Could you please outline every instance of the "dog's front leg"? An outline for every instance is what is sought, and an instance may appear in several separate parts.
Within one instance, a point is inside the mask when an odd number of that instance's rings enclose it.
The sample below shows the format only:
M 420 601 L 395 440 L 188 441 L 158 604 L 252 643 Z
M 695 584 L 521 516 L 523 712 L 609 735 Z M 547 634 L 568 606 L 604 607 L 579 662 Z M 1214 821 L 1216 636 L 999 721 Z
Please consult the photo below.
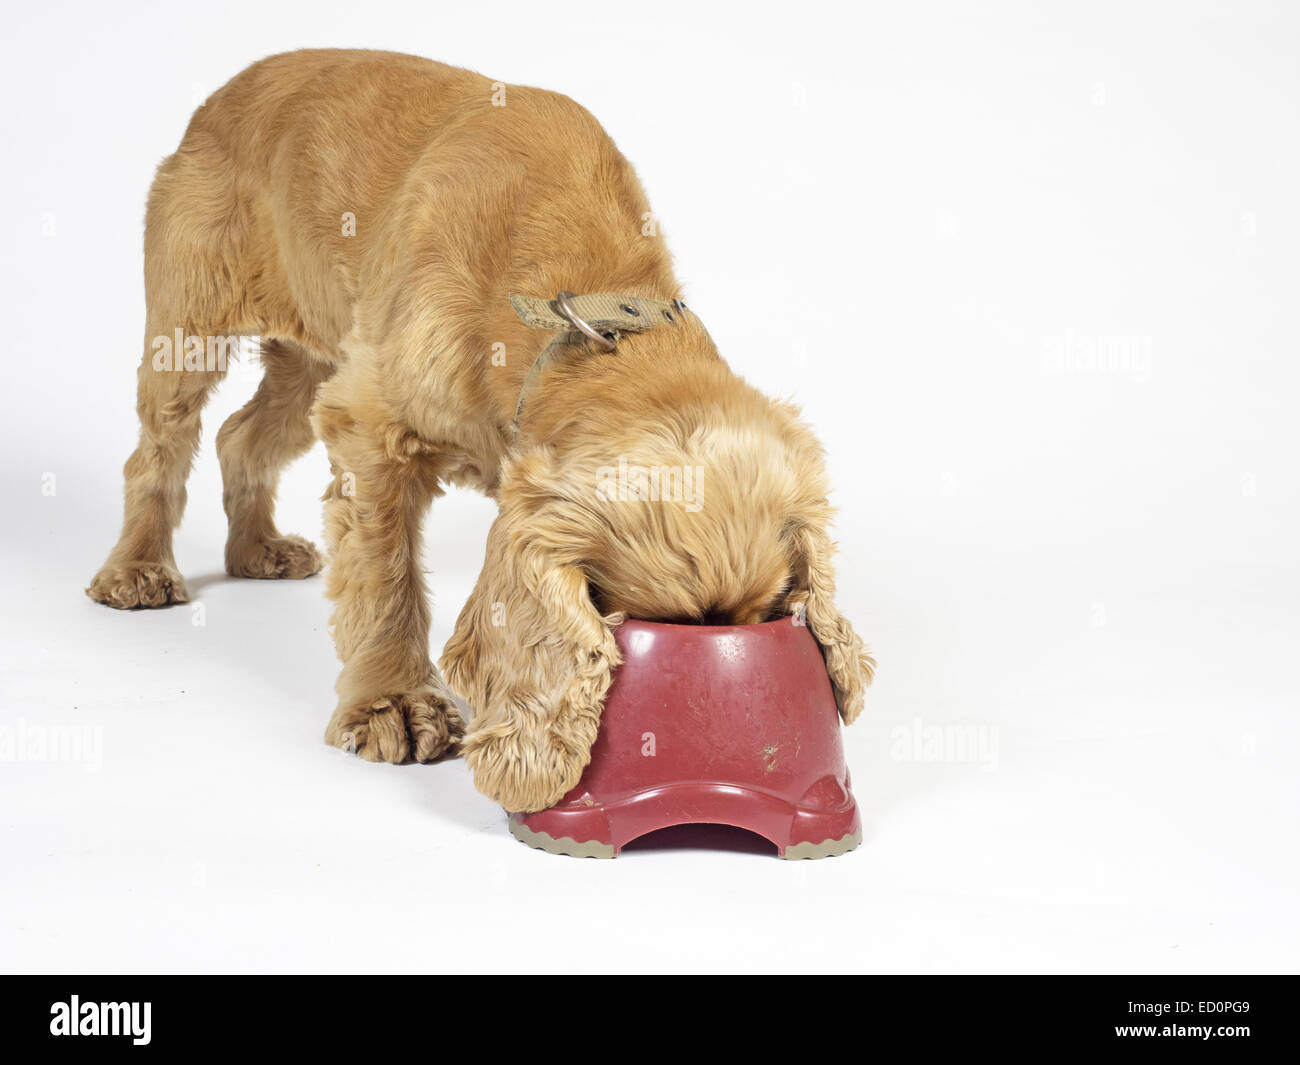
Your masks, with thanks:
M 450 692 L 430 660 L 428 644 L 430 610 L 419 559 L 421 521 L 438 489 L 438 457 L 413 434 L 392 426 L 364 426 L 343 408 L 318 405 L 314 422 L 329 451 L 334 478 L 326 495 L 326 534 L 330 549 L 327 594 L 335 601 L 331 630 L 343 668 L 336 686 L 340 699 L 325 734 L 328 744 L 356 752 L 367 760 L 397 763 L 432 760 L 456 747 L 465 729 Z

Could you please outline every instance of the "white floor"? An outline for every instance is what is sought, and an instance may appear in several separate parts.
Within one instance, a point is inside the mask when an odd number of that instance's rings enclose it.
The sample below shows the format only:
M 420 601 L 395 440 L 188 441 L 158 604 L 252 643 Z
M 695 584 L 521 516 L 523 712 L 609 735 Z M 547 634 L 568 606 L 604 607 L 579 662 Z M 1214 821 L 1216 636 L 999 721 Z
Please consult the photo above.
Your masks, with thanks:
M 1295 968 L 1296 826 L 1295 713 L 1278 698 L 1294 660 L 1295 614 L 1279 604 L 1276 574 L 1207 569 L 1187 596 L 1129 573 L 1043 572 L 1030 591 L 1022 573 L 894 572 L 847 548 L 846 597 L 877 644 L 883 668 L 868 715 L 845 735 L 867 837 L 858 852 L 823 862 L 782 863 L 764 842 L 727 830 L 675 833 L 609 862 L 551 857 L 510 839 L 501 812 L 474 790 L 461 762 L 403 768 L 362 764 L 322 745 L 334 668 L 320 583 L 233 582 L 219 575 L 221 517 L 209 465 L 196 474 L 191 515 L 179 549 L 204 621 L 188 606 L 161 612 L 113 613 L 80 596 L 112 524 L 100 511 L 62 494 L 35 502 L 30 483 L 3 545 L 13 578 L 5 602 L 3 727 L 13 742 L 0 772 L 3 869 L 0 966 L 17 971 L 261 971 L 761 969 L 1194 972 Z M 489 506 L 458 495 L 441 506 L 455 529 L 430 535 L 441 642 L 472 576 Z M 311 520 L 308 484 L 324 463 L 315 453 L 293 470 L 283 507 Z M 81 741 L 38 760 L 35 744 Z M 870 600 L 852 571 L 874 570 Z

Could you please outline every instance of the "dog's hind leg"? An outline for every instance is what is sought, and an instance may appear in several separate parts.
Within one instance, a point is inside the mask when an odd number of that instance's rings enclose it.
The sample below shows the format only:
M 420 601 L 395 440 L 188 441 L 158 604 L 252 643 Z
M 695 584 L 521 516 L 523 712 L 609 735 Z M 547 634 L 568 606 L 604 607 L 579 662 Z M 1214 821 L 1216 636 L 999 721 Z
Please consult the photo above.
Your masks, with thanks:
M 93 600 L 116 608 L 159 607 L 188 601 L 188 594 L 173 555 L 173 533 L 181 519 L 186 501 L 186 481 L 200 434 L 200 414 L 210 392 L 222 375 L 216 372 L 154 371 L 148 353 L 140 369 L 137 407 L 141 423 L 139 443 L 125 465 L 125 500 L 123 528 L 118 542 L 86 591 Z
M 280 534 L 274 523 L 274 500 L 282 467 L 309 450 L 315 438 L 309 416 L 318 386 L 334 372 L 334 367 L 320 361 L 294 342 L 264 338 L 261 349 L 265 375 L 254 397 L 223 424 L 216 441 L 224 482 L 223 502 L 230 526 L 225 553 L 226 571 L 233 576 L 256 578 L 304 578 L 320 571 L 323 561 L 315 546 L 300 536 Z
M 250 325 L 241 307 L 240 252 L 246 217 L 219 149 L 191 130 L 179 151 L 161 164 L 149 197 L 145 238 L 146 324 L 145 351 L 138 373 L 139 444 L 125 465 L 125 513 L 120 539 L 86 591 L 93 600 L 118 608 L 159 607 L 189 599 L 173 555 L 173 533 L 181 519 L 186 501 L 185 484 L 199 440 L 201 409 L 225 373 L 233 326 Z

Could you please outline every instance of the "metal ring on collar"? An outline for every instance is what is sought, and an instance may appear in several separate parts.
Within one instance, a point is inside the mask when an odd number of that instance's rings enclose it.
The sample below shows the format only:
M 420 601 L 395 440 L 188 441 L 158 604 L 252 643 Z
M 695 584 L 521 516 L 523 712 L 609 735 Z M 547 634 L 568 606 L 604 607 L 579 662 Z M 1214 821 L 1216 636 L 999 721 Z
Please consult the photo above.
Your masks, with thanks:
M 575 329 L 596 342 L 607 352 L 615 351 L 616 345 L 612 335 L 602 334 L 575 313 L 569 301 L 577 296 L 574 292 L 566 291 L 560 291 L 556 297 L 556 303 L 561 314 L 573 325 Z

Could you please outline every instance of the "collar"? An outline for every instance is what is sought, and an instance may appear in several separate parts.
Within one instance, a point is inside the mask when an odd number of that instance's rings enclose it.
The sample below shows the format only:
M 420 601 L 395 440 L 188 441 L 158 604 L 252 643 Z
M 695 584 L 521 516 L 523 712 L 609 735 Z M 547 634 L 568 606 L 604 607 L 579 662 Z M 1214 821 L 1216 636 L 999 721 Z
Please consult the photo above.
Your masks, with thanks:
M 615 352 L 621 334 L 643 332 L 656 327 L 677 325 L 689 311 L 681 299 L 667 300 L 607 293 L 580 295 L 561 290 L 553 299 L 510 294 L 511 305 L 521 320 L 530 327 L 557 332 L 531 365 L 522 385 L 511 430 L 513 436 L 517 437 L 521 418 L 529 396 L 548 367 L 566 347 L 586 341 L 588 353 L 593 347 L 606 353 Z

